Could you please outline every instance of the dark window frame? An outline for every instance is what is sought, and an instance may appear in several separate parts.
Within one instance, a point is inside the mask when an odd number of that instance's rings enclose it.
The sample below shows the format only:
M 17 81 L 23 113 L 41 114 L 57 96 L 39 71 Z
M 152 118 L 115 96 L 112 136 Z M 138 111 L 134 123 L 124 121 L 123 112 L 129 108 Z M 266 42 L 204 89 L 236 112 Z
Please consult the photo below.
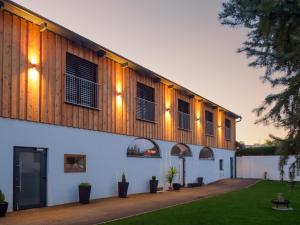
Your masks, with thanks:
M 64 173 L 85 173 L 86 171 L 86 155 L 82 154 L 64 154 Z M 78 168 L 70 168 L 66 165 L 69 165 L 68 160 L 71 158 L 81 158 L 83 161 L 83 167 L 82 169 Z
M 127 148 L 127 149 L 126 153 L 127 157 L 140 158 L 161 158 L 161 152 L 159 146 L 156 142 L 151 139 L 145 138 L 140 137 L 133 140 Z M 149 142 L 153 144 L 157 153 L 156 155 L 145 155 L 145 151 L 140 151 L 139 146 L 133 144 L 138 140 L 144 140 Z M 139 148 L 137 149 L 131 149 L 133 148 Z M 135 154 L 132 153 L 135 152 Z
M 199 159 L 202 160 L 215 160 L 214 154 L 213 150 L 209 147 L 204 147 L 200 150 L 199 155 Z M 208 157 L 208 154 L 210 154 L 210 157 Z
M 232 129 L 232 121 L 229 119 L 227 118 L 226 117 L 224 122 L 225 124 L 225 137 L 226 141 L 231 141 L 232 137 L 232 133 L 231 135 Z
M 178 99 L 177 103 L 178 105 L 178 129 L 186 131 L 191 131 L 191 114 L 190 103 L 181 99 Z
M 214 137 L 215 136 L 214 131 L 215 133 L 214 124 L 215 126 L 214 119 L 214 114 L 213 112 L 209 110 L 205 110 L 205 135 L 208 136 Z M 211 116 L 208 116 L 209 115 Z
M 66 55 L 65 80 L 65 103 L 79 106 L 87 108 L 99 110 L 99 86 L 98 79 L 99 81 L 98 72 L 98 64 L 94 63 L 71 53 L 67 52 Z
M 220 171 L 224 171 L 224 160 L 223 159 L 219 159 L 219 169 Z
M 139 120 L 147 122 L 156 123 L 156 111 L 155 92 L 155 88 L 154 88 L 143 83 L 137 81 L 136 86 L 136 119 Z

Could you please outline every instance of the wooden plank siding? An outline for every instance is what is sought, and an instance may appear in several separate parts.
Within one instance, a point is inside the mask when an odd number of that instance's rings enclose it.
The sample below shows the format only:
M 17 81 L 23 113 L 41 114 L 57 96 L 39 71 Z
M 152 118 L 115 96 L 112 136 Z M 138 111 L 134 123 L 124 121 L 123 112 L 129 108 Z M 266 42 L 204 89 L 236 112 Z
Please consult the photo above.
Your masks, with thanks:
M 61 36 L 47 30 L 40 33 L 39 26 L 0 9 L 0 117 L 24 120 L 70 127 L 128 135 L 188 144 L 194 144 L 229 149 L 235 149 L 235 119 L 226 116 L 223 111 L 206 106 L 203 102 L 188 96 L 176 89 L 170 88 L 165 84 L 156 81 L 130 68 L 124 68 L 118 63 L 107 57 L 98 57 L 96 53 Z M 67 52 L 88 60 L 98 65 L 97 78 L 99 85 L 99 92 L 98 99 L 99 110 L 91 109 L 65 103 L 65 79 L 66 57 Z M 155 89 L 155 122 L 148 122 L 136 119 L 136 82 L 140 82 Z M 191 129 L 187 131 L 178 129 L 178 99 L 184 100 L 190 104 L 190 113 Z M 205 136 L 205 110 L 213 111 L 214 118 L 214 136 Z M 232 120 L 232 141 L 225 140 L 224 122 L 225 118 Z M 38 76 L 33 82 L 30 72 L 33 66 L 37 70 Z M 36 67 L 31 64 L 32 58 L 36 61 Z M 116 96 L 118 91 L 122 92 L 120 96 Z M 223 126 L 218 129 L 218 122 Z

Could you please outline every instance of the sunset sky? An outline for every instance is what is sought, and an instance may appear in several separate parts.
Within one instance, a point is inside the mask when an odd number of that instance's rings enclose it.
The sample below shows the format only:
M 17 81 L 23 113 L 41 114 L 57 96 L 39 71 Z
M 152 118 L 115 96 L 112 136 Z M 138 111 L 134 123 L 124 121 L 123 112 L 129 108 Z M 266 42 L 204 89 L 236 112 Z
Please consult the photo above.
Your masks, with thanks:
M 222 1 L 216 0 L 90 0 L 81 1 L 77 0 L 14 0 L 18 3 L 57 23 L 78 33 L 132 60 L 146 67 L 155 72 L 176 82 L 242 116 L 243 120 L 237 126 L 237 140 L 246 142 L 246 144 L 263 143 L 270 133 L 280 136 L 284 136 L 284 131 L 261 125 L 254 125 L 257 116 L 251 111 L 261 104 L 265 96 L 273 90 L 266 84 L 262 84 L 259 78 L 265 71 L 248 67 L 249 60 L 244 55 L 235 53 L 237 49 L 245 39 L 246 29 L 233 29 L 221 26 L 218 17 L 221 7 Z

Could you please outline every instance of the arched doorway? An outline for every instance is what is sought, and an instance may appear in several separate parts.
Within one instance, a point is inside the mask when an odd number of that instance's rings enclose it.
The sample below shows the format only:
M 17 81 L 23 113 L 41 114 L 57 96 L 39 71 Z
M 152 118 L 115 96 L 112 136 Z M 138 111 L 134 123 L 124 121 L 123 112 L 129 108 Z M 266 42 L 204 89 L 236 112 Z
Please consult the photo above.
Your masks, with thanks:
M 192 152 L 188 146 L 184 144 L 180 143 L 178 143 L 172 147 L 171 152 L 171 156 L 177 156 L 179 160 L 178 168 L 179 182 L 182 185 L 180 186 L 185 186 L 186 174 L 186 161 L 185 157 L 192 157 Z

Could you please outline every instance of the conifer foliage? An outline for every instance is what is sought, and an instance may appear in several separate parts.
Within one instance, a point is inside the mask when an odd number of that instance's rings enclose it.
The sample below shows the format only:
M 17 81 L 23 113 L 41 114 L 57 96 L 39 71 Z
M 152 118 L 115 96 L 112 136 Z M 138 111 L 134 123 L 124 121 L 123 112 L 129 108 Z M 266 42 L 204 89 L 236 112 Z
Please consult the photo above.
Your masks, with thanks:
M 254 110 L 259 118 L 256 123 L 273 124 L 278 127 L 285 128 L 288 132 L 286 139 L 281 139 L 278 151 L 281 153 L 280 167 L 282 171 L 290 154 L 296 155 L 296 159 L 289 170 L 295 172 L 296 167 L 299 173 L 300 163 L 300 0 L 229 0 L 224 2 L 222 11 L 219 15 L 220 23 L 233 27 L 245 27 L 248 31 L 247 38 L 238 52 L 244 53 L 252 60 L 249 66 L 254 67 L 261 67 L 265 68 L 265 72 L 262 78 L 263 82 L 267 82 L 274 88 L 280 90 L 265 97 L 263 104 Z

